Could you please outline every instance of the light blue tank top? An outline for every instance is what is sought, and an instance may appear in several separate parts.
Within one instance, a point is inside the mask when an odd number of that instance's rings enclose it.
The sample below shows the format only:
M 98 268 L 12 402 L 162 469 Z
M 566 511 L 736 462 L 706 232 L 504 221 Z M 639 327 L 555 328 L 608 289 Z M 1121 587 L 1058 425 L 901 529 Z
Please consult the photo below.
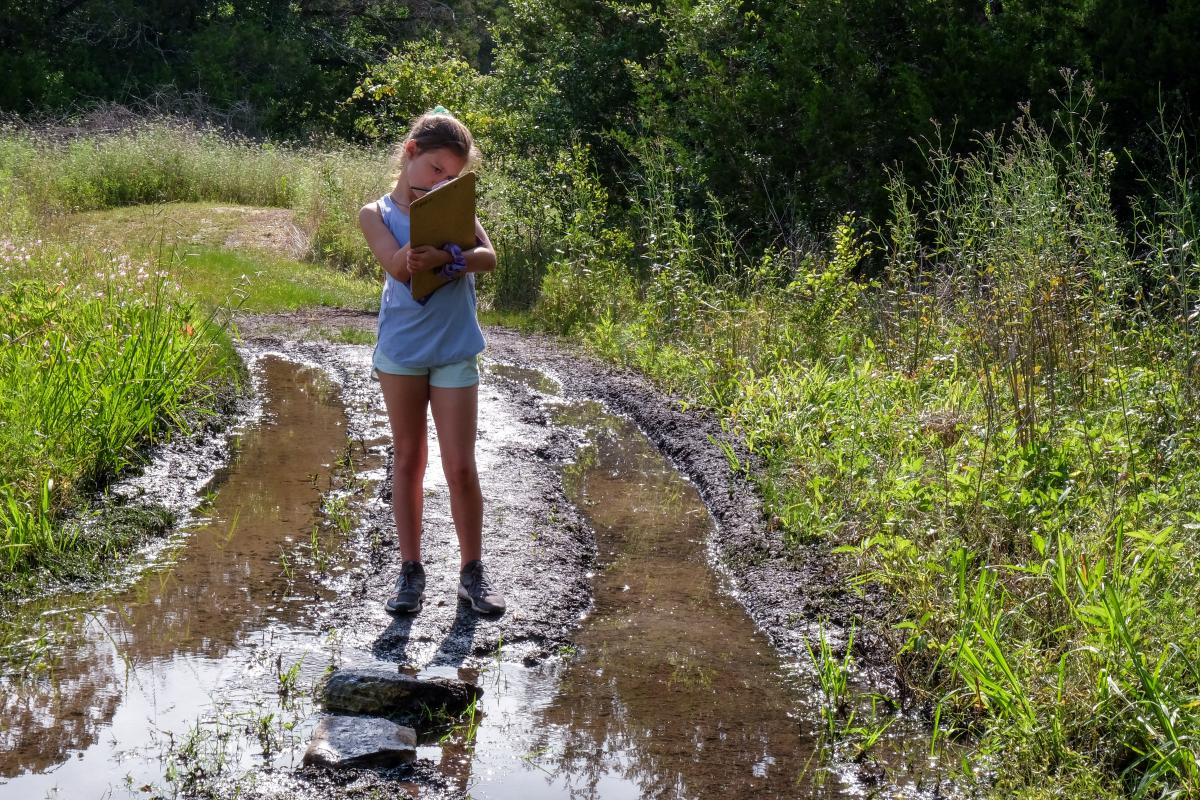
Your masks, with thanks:
M 448 364 L 478 355 L 486 346 L 476 313 L 475 274 L 467 274 L 440 287 L 422 304 L 414 300 L 407 285 L 387 274 L 382 294 L 379 316 L 377 349 L 398 365 L 411 368 L 423 368 Z M 410 221 L 407 213 L 398 208 L 389 193 L 377 202 L 385 224 L 402 247 L 410 240 Z

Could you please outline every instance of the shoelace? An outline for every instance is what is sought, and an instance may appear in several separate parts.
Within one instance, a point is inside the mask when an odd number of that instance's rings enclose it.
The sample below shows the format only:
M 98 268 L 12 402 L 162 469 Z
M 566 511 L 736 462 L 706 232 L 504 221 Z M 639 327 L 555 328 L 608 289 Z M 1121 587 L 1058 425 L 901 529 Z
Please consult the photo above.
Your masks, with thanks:
M 416 570 L 403 570 L 396 582 L 396 589 L 398 593 L 406 591 L 410 588 L 410 576 L 416 575 Z
M 483 566 L 480 565 L 468 574 L 468 591 L 476 591 L 483 596 L 491 593 L 491 585 Z

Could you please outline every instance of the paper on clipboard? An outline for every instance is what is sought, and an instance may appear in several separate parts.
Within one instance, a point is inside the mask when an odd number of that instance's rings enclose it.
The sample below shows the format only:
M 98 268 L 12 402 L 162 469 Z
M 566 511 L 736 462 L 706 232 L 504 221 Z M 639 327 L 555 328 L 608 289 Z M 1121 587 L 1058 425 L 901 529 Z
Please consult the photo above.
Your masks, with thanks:
M 412 247 L 427 245 L 439 247 L 452 242 L 465 250 L 476 246 L 475 218 L 476 176 L 475 172 L 467 172 L 439 186 L 410 205 L 410 242 Z M 410 285 L 412 296 L 419 301 L 449 281 L 434 270 L 413 272 Z

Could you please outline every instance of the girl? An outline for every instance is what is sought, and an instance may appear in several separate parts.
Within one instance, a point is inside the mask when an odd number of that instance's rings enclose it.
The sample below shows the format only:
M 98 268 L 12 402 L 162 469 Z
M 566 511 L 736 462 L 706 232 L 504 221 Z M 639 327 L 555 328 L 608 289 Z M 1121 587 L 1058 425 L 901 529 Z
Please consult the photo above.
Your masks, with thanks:
M 477 357 L 486 345 L 476 316 L 475 273 L 492 271 L 497 257 L 486 232 L 476 219 L 476 247 L 464 251 L 452 244 L 442 248 L 409 246 L 409 205 L 439 183 L 457 176 L 478 157 L 468 127 L 440 107 L 416 119 L 395 154 L 400 167 L 393 191 L 360 209 L 359 224 L 373 253 L 386 272 L 373 365 L 381 385 L 394 440 L 393 507 L 403 570 L 385 607 L 392 612 L 419 612 L 424 596 L 425 576 L 421 558 L 423 479 L 427 462 L 426 409 L 431 409 L 440 444 L 442 464 L 450 491 L 451 511 L 461 552 L 459 595 L 482 613 L 500 613 L 506 605 L 502 595 L 491 586 L 481 558 L 482 499 L 474 453 L 477 425 Z M 408 290 L 411 275 L 423 270 L 438 270 L 452 279 L 419 304 Z

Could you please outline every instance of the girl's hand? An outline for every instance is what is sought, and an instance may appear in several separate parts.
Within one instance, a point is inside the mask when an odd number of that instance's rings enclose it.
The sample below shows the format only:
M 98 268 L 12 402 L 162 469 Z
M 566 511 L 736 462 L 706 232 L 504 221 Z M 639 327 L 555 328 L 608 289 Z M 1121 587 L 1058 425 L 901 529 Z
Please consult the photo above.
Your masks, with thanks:
M 439 248 L 426 245 L 410 249 L 408 256 L 408 267 L 411 272 L 426 271 L 438 268 L 448 263 L 452 258 L 449 253 Z

